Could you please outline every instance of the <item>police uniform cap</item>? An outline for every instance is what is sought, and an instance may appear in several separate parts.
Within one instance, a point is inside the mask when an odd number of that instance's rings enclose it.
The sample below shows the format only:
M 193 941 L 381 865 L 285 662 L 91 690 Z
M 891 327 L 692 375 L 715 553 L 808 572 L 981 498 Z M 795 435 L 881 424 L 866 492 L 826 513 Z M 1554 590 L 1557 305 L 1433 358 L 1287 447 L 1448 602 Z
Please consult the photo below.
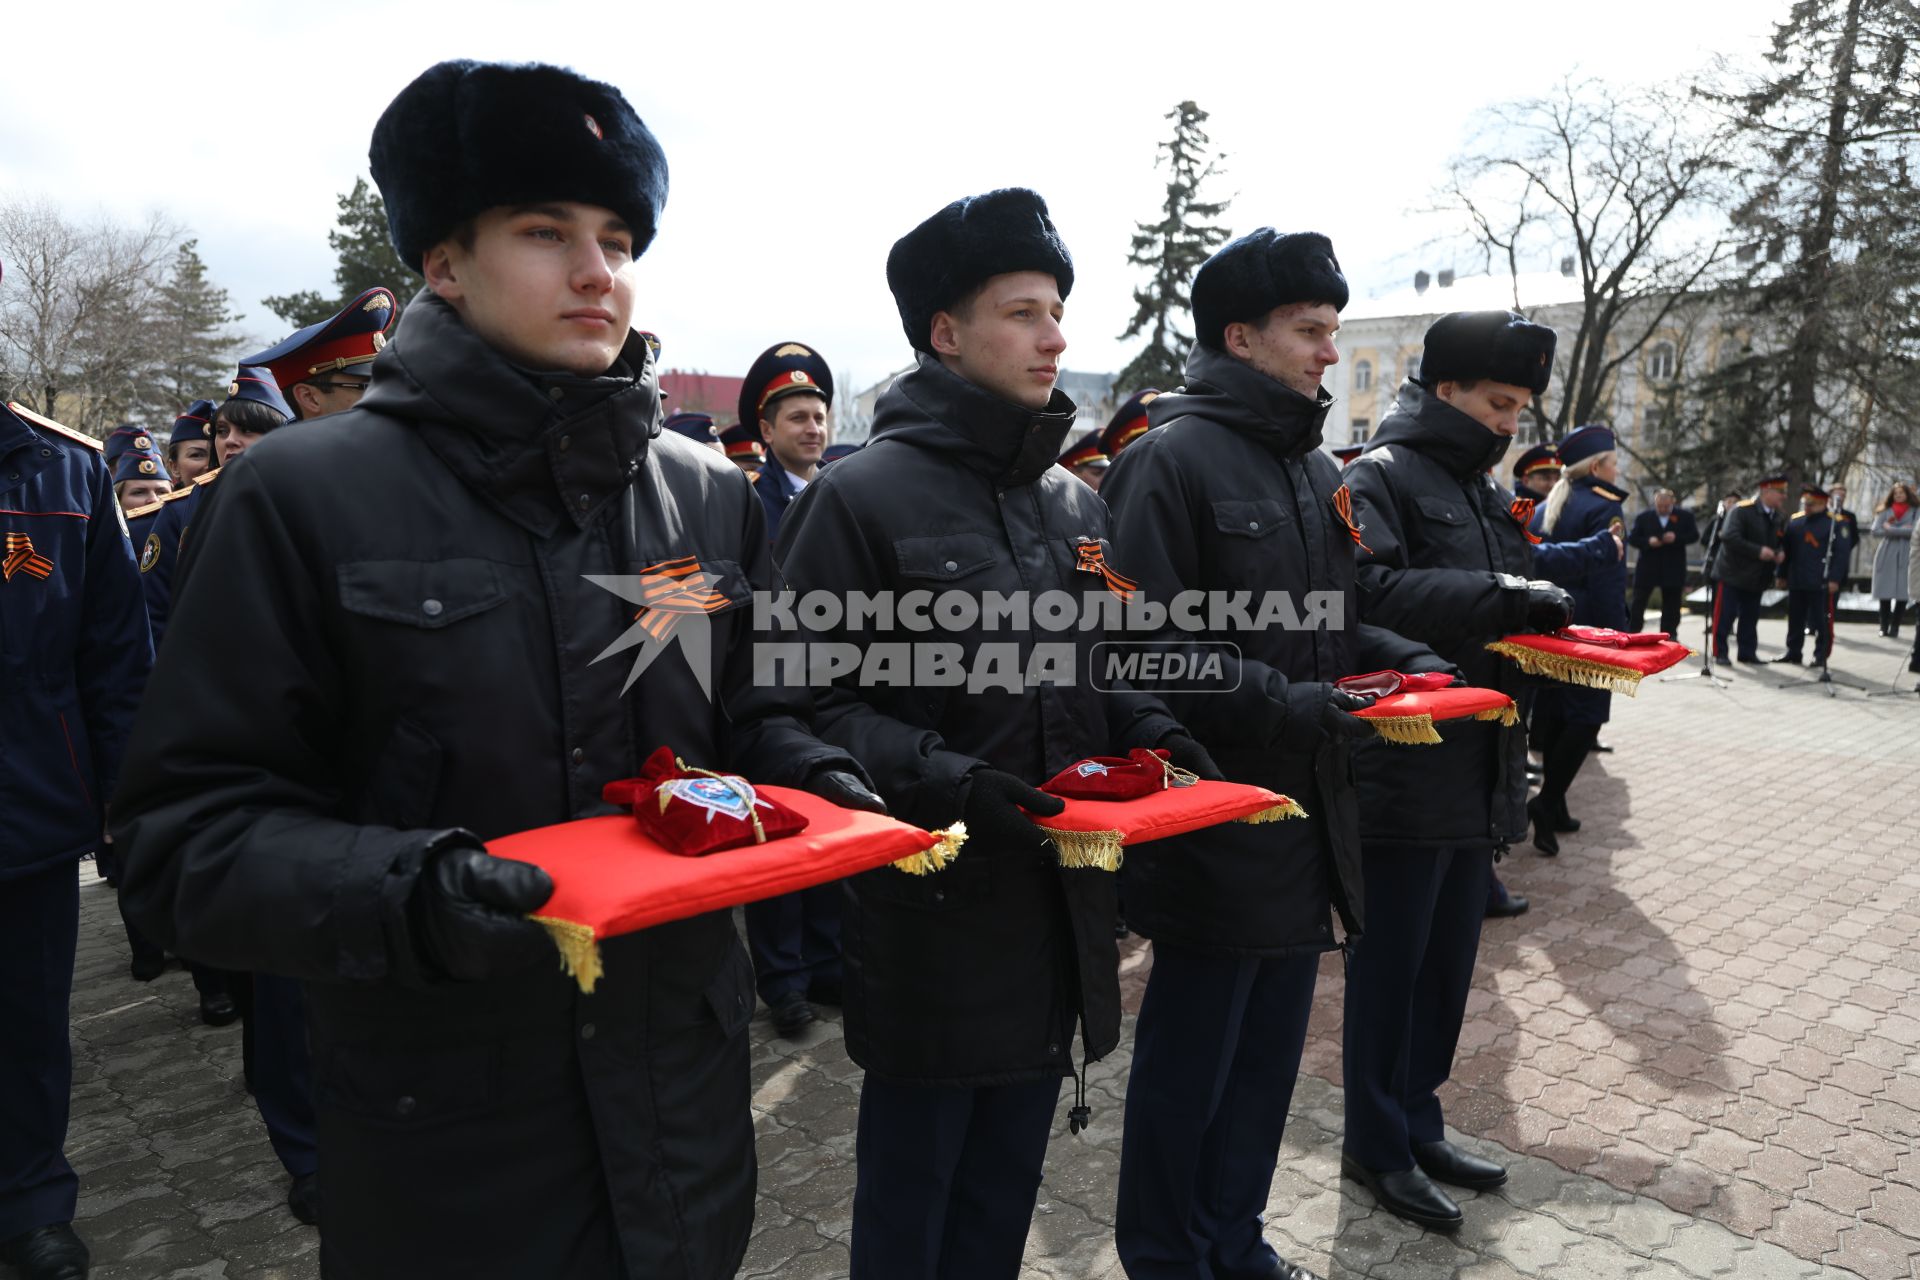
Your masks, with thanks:
M 163 461 L 155 451 L 133 449 L 121 454 L 114 464 L 112 471 L 112 482 L 116 484 L 132 480 L 163 480 L 172 483 Z
M 229 384 L 227 399 L 251 401 L 275 410 L 289 421 L 295 416 L 271 373 L 264 367 L 241 365 L 234 380 Z
M 1364 450 L 1365 445 L 1352 445 L 1337 447 L 1330 450 L 1333 457 L 1343 465 L 1350 462 Z
M 378 285 L 361 293 L 332 317 L 300 329 L 272 347 L 243 359 L 242 364 L 266 368 L 281 389 L 323 374 L 369 364 L 386 344 L 386 336 L 398 311 L 393 292 Z
M 763 351 L 753 362 L 743 380 L 737 408 L 739 423 L 754 424 L 771 417 L 771 406 L 780 399 L 795 394 L 815 394 L 831 405 L 834 392 L 833 378 L 826 360 L 810 348 L 798 342 L 781 342 Z
M 1542 470 L 1563 470 L 1563 463 L 1553 444 L 1541 443 L 1532 446 L 1519 455 L 1513 467 L 1513 473 L 1516 478 L 1522 478 Z
M 210 442 L 210 424 L 218 406 L 210 400 L 201 399 L 192 403 L 175 419 L 170 434 L 170 446 L 193 442 Z
M 829 446 L 823 451 L 820 462 L 822 466 L 850 455 L 860 450 L 864 446 L 859 443 L 836 443 Z
M 1578 427 L 1559 443 L 1557 451 L 1564 468 L 1571 468 L 1581 462 L 1604 453 L 1615 451 L 1617 444 L 1614 434 L 1610 428 L 1603 424 L 1589 424 Z
M 116 428 L 107 435 L 103 448 L 106 461 L 110 469 L 128 451 L 151 451 L 155 447 L 152 439 L 146 429 L 132 424 L 126 424 Z
M 667 416 L 662 423 L 662 430 L 674 433 L 703 444 L 710 445 L 715 441 L 714 421 L 711 415 L 695 411 L 678 411 Z
M 736 423 L 724 429 L 718 436 L 726 456 L 731 459 L 748 458 L 758 460 L 763 456 L 760 434 L 756 423 L 751 426 L 745 423 Z
M 1788 477 L 1784 474 L 1777 474 L 1765 477 L 1758 481 L 1756 487 L 1760 490 L 1777 490 L 1784 491 L 1788 485 Z
M 1117 458 L 1122 450 L 1152 427 L 1148 415 L 1148 406 L 1162 393 L 1152 388 L 1144 388 L 1131 396 L 1118 407 L 1101 433 L 1100 450 L 1110 459 Z
M 1088 465 L 1105 465 L 1111 462 L 1101 447 L 1101 431 L 1089 430 L 1076 441 L 1070 443 L 1057 459 L 1058 464 L 1071 469 Z

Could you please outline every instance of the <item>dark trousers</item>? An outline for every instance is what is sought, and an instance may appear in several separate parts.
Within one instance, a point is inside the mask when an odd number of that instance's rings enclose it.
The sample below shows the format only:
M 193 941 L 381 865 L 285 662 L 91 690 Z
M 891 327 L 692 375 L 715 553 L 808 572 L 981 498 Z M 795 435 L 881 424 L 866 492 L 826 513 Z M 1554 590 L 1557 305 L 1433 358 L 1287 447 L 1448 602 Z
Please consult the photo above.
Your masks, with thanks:
M 1347 975 L 1344 1016 L 1345 1153 L 1369 1169 L 1384 1172 L 1413 1168 L 1412 1144 L 1443 1140 L 1444 1122 L 1436 1091 L 1450 1074 L 1472 978 L 1491 871 L 1491 850 L 1485 846 L 1435 850 L 1363 845 L 1367 915 L 1365 933 L 1353 952 Z
M 270 975 L 243 975 L 234 993 L 243 1017 L 242 1040 L 243 1072 L 266 1127 L 271 1145 L 289 1175 L 297 1177 L 317 1171 L 318 1155 L 311 1053 L 304 992 L 299 981 Z
M 1823 666 L 1830 655 L 1832 642 L 1830 595 L 1824 587 L 1790 589 L 1788 593 L 1786 655 L 1796 658 L 1803 656 L 1804 638 L 1809 631 L 1814 635 L 1814 661 Z
M 1761 590 L 1742 588 L 1721 582 L 1717 602 L 1713 645 L 1716 657 L 1725 658 L 1729 630 L 1736 630 L 1737 658 L 1749 661 L 1757 660 L 1758 624 L 1761 608 Z
M 161 962 L 165 961 L 166 953 L 162 947 L 144 935 L 125 913 L 124 900 L 120 900 L 119 910 L 132 959 L 136 961 L 146 958 Z M 229 983 L 226 971 L 192 962 L 184 962 L 199 996 L 205 998 L 229 993 Z
M 1019 1274 L 1061 1086 L 1059 1079 L 976 1089 L 895 1083 L 867 1074 L 862 1088 L 857 1126 L 851 1272 L 852 1280 L 1014 1280 Z
M 1318 955 L 1264 959 L 1155 942 L 1152 966 L 1138 1023 L 1127 1090 L 1116 1220 L 1116 1246 L 1131 1280 L 1270 1276 L 1280 1259 L 1263 1237 L 1263 1217 L 1299 1066 L 1317 971 Z
M 72 1072 L 69 1032 L 70 1002 L 77 941 L 79 900 L 77 868 L 70 862 L 0 883 L 0 1241 L 44 1226 L 73 1220 L 79 1182 L 63 1151 L 68 1125 Z
M 1652 595 L 1657 590 L 1661 598 L 1660 629 L 1671 637 L 1678 638 L 1685 593 L 1684 583 L 1664 584 L 1666 583 L 1635 583 L 1632 592 L 1629 613 L 1631 631 L 1638 632 L 1644 630 L 1645 615 Z
M 1895 600 L 1882 599 L 1878 601 L 1880 626 L 1882 634 L 1899 637 L 1903 615 L 1908 603 L 1905 599 Z
M 842 976 L 841 919 L 843 890 L 840 883 L 829 883 L 747 905 L 744 909 L 747 936 L 758 994 L 769 1006 L 793 991 L 804 997 L 815 980 L 838 984 Z

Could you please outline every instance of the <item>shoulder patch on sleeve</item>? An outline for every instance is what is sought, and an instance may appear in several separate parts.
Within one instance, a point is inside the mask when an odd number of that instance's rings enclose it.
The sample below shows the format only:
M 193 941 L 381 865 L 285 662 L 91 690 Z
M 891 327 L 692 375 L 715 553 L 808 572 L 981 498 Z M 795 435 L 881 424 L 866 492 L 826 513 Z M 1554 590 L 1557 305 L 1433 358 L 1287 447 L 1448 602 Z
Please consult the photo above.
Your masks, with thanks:
M 162 544 L 157 533 L 149 533 L 142 550 L 139 565 L 140 572 L 144 574 L 151 570 L 159 559 Z

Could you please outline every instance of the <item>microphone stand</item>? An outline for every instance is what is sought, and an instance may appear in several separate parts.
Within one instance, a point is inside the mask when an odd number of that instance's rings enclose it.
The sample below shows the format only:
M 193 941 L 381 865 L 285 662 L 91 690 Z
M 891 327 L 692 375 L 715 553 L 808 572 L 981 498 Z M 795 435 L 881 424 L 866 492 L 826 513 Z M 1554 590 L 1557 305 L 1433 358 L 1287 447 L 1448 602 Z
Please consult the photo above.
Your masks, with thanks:
M 1716 518 L 1713 541 L 1704 551 L 1703 572 L 1709 595 L 1704 625 L 1703 661 L 1700 670 L 1678 674 L 1666 674 L 1659 677 L 1662 682 L 1678 682 L 1702 678 L 1716 689 L 1728 688 L 1734 682 L 1715 673 L 1713 655 L 1722 600 L 1722 584 L 1711 576 L 1719 542 L 1720 530 L 1724 523 L 1727 513 L 1723 511 Z M 1916 628 L 1916 634 L 1920 636 L 1920 628 Z

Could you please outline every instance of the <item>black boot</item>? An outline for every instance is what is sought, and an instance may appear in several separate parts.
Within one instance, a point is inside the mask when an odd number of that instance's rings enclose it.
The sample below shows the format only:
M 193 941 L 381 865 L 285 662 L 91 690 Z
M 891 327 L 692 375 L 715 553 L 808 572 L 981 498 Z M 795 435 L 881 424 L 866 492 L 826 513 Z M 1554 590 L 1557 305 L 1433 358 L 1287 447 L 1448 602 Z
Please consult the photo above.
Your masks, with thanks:
M 1533 846 L 1544 856 L 1557 856 L 1560 851 L 1559 843 L 1553 829 L 1553 823 L 1540 795 L 1527 802 L 1526 810 L 1531 822 Z
M 85 1280 L 89 1272 L 90 1256 L 88 1248 L 72 1229 L 71 1223 L 57 1223 L 44 1226 L 0 1242 L 0 1262 L 11 1264 L 20 1280 Z

